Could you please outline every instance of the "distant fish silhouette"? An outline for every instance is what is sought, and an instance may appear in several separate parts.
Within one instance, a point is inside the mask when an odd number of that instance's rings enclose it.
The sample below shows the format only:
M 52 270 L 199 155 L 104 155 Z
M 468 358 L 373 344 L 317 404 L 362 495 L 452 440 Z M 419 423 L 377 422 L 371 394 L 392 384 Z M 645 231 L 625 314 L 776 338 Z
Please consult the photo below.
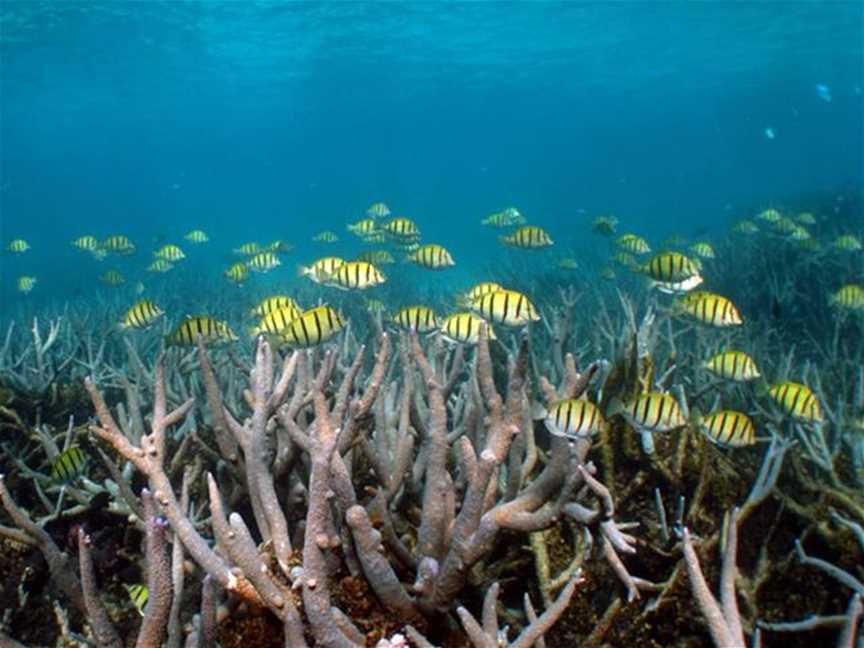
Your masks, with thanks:
M 817 95 L 825 102 L 832 102 L 832 97 L 830 89 L 827 85 L 819 83 L 815 86 Z
M 774 297 L 771 304 L 771 314 L 772 318 L 776 319 L 780 319 L 782 316 L 782 308 L 780 303 L 778 299 Z

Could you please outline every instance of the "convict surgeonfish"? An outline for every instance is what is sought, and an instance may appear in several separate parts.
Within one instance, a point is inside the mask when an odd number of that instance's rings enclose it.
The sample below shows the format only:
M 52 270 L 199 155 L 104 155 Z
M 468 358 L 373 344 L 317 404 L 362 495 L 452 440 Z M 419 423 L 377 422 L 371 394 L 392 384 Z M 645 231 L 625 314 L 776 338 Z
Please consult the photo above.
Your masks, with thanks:
M 27 241 L 19 238 L 20 239 L 15 239 L 9 242 L 7 246 L 7 251 L 18 254 L 23 253 L 31 249 L 31 248 Z
M 122 255 L 135 253 L 135 246 L 127 236 L 118 234 L 116 235 L 111 235 L 105 238 L 100 247 L 108 252 Z
M 484 295 L 504 289 L 504 287 L 498 283 L 489 281 L 476 284 L 469 289 L 459 300 L 460 303 L 467 306 Z
M 19 276 L 16 282 L 17 291 L 25 294 L 29 293 L 33 290 L 37 283 L 37 278 L 32 276 Z
M 633 233 L 627 233 L 622 235 L 616 240 L 616 244 L 621 250 L 638 255 L 646 254 L 651 252 L 651 247 L 645 239 Z
M 379 299 L 371 298 L 366 300 L 366 309 L 369 313 L 376 314 L 382 314 L 386 312 L 387 308 L 383 301 Z
M 617 217 L 610 215 L 602 215 L 595 218 L 592 223 L 592 230 L 604 236 L 613 236 L 616 232 L 618 221 Z
M 758 233 L 760 231 L 758 226 L 751 221 L 745 219 L 737 222 L 733 227 L 733 231 L 736 233 L 751 236 Z
M 431 331 L 437 329 L 439 325 L 437 316 L 431 308 L 421 305 L 416 305 L 400 309 L 393 318 L 393 319 L 400 327 L 421 333 L 426 333 Z
M 270 271 L 281 265 L 281 262 L 276 254 L 270 251 L 264 251 L 253 255 L 246 263 L 248 268 L 253 271 L 261 273 L 265 273 Z
M 135 328 L 140 330 L 148 327 L 164 314 L 163 310 L 150 300 L 145 299 L 137 302 L 127 310 L 120 324 L 121 329 Z
M 303 313 L 292 304 L 287 306 L 274 309 L 269 312 L 262 317 L 257 325 L 250 330 L 250 335 L 255 336 L 265 333 L 276 335 L 283 334 L 287 329 L 291 322 Z
M 731 350 L 718 353 L 704 363 L 703 367 L 707 369 L 719 377 L 735 381 L 742 382 L 753 380 L 761 376 L 755 361 L 751 356 L 744 352 Z
M 593 403 L 585 399 L 571 399 L 559 401 L 551 406 L 545 416 L 544 421 L 547 430 L 553 435 L 572 438 L 583 438 L 590 437 L 600 432 L 606 424 L 605 420 L 599 408 Z
M 88 456 L 79 446 L 73 445 L 68 448 L 56 456 L 51 463 L 50 476 L 53 481 L 60 484 L 69 484 L 85 473 L 87 467 Z
M 328 281 L 345 262 L 341 257 L 325 257 L 315 261 L 309 266 L 301 266 L 297 269 L 299 275 L 308 277 L 313 281 L 317 283 L 324 283 Z
M 258 253 L 262 251 L 261 245 L 257 242 L 246 242 L 237 247 L 232 251 L 236 254 L 247 256 L 251 256 Z
M 389 208 L 385 203 L 381 202 L 376 202 L 369 207 L 366 212 L 368 216 L 374 219 L 380 219 L 385 218 L 391 214 L 391 210 Z
M 420 231 L 416 223 L 410 219 L 402 217 L 398 217 L 387 222 L 382 229 L 388 233 L 392 238 L 414 240 L 419 239 L 420 235 Z
M 697 291 L 688 294 L 678 299 L 674 309 L 691 317 L 704 324 L 717 327 L 725 327 L 741 325 L 743 320 L 737 308 L 728 298 L 705 291 Z
M 740 412 L 731 410 L 722 410 L 701 418 L 698 422 L 700 428 L 712 442 L 720 446 L 732 448 L 738 448 L 752 445 L 756 442 L 755 429 L 753 422 L 748 416 Z
M 293 298 L 286 295 L 274 295 L 263 299 L 249 312 L 250 316 L 257 316 L 262 317 L 277 309 L 291 307 L 297 310 L 298 314 L 302 310 Z
M 508 236 L 499 237 L 499 242 L 507 246 L 528 249 L 538 249 L 552 246 L 554 242 L 546 231 L 538 226 L 526 225 L 520 227 Z
M 353 289 L 362 290 L 374 287 L 385 283 L 386 279 L 384 275 L 375 266 L 370 263 L 361 261 L 350 261 L 342 264 L 326 281 L 327 285 L 335 287 L 343 290 L 351 290 Z
M 836 248 L 843 251 L 852 252 L 861 251 L 864 247 L 858 237 L 850 234 L 842 235 L 836 238 L 833 244 Z
M 334 309 L 326 305 L 322 305 L 306 311 L 291 321 L 281 333 L 281 341 L 288 346 L 298 348 L 308 348 L 327 341 L 333 337 L 344 328 L 345 322 L 341 314 Z
M 489 321 L 504 324 L 510 326 L 524 326 L 530 322 L 537 321 L 541 319 L 535 307 L 525 295 L 516 291 L 503 289 L 495 292 L 488 293 L 474 300 L 470 305 L 470 309 Z
M 864 287 L 857 284 L 847 284 L 842 287 L 835 293 L 831 296 L 831 303 L 838 307 L 849 310 L 859 310 L 864 309 Z
M 455 263 L 449 251 L 441 245 L 435 244 L 423 244 L 408 257 L 411 261 L 422 267 L 430 269 L 441 269 L 454 266 Z
M 287 242 L 280 239 L 275 239 L 277 240 L 272 241 L 266 245 L 266 251 L 277 253 L 282 253 L 286 254 L 291 252 L 294 248 L 292 244 Z
M 239 262 L 232 265 L 224 272 L 224 276 L 230 281 L 239 285 L 245 282 L 249 275 L 249 269 L 245 262 Z
M 670 283 L 682 282 L 694 276 L 699 274 L 699 266 L 688 257 L 678 252 L 664 252 L 654 256 L 642 267 L 642 271 L 655 281 Z
M 492 214 L 481 221 L 481 225 L 501 228 L 523 225 L 526 222 L 524 216 L 515 208 L 511 207 Z
M 387 265 L 395 263 L 395 260 L 392 254 L 387 250 L 367 250 L 358 255 L 357 260 L 360 261 L 364 261 L 376 265 Z
M 691 245 L 689 249 L 695 256 L 705 259 L 714 259 L 716 255 L 714 248 L 708 242 L 696 242 Z
M 194 244 L 202 244 L 208 242 L 209 238 L 207 234 L 202 230 L 192 230 L 183 237 L 188 241 Z
M 216 344 L 237 341 L 238 337 L 225 321 L 215 319 L 206 315 L 187 316 L 166 339 L 167 345 L 192 346 L 197 344 L 198 337 L 200 336 L 204 344 Z
M 783 411 L 794 418 L 806 422 L 819 423 L 823 422 L 820 403 L 810 388 L 802 384 L 791 381 L 787 381 L 771 386 L 768 393 L 780 406 Z
M 493 340 L 497 338 L 491 325 L 481 318 L 469 312 L 461 312 L 450 315 L 441 322 L 440 329 L 445 340 L 455 343 L 475 344 L 478 342 L 480 330 L 482 326 L 486 326 L 488 330 L 488 339 Z
M 72 246 L 80 250 L 88 252 L 92 254 L 96 252 L 100 249 L 100 244 L 96 237 L 91 235 L 84 235 L 75 239 L 71 242 Z
M 346 226 L 347 230 L 362 238 L 372 234 L 376 231 L 376 222 L 374 218 L 366 218 Z
M 333 232 L 329 230 L 325 230 L 320 232 L 314 236 L 312 240 L 316 242 L 331 244 L 339 241 L 338 235 Z
M 629 403 L 622 403 L 614 402 L 611 407 L 609 415 L 620 414 L 636 428 L 653 432 L 666 432 L 684 426 L 687 422 L 679 404 L 671 395 L 660 392 L 649 392 L 641 395 Z
M 169 271 L 175 267 L 173 263 L 161 258 L 158 258 L 153 261 L 146 269 L 147 272 L 152 273 L 165 273 Z
M 100 282 L 109 286 L 117 286 L 125 283 L 125 279 L 121 273 L 114 269 L 112 269 L 107 271 L 99 277 Z
M 149 598 L 149 590 L 146 584 L 138 583 L 140 584 L 128 585 L 123 585 L 126 589 L 131 601 L 140 615 L 143 617 L 145 608 Z
M 762 211 L 756 215 L 756 219 L 764 222 L 772 224 L 776 223 L 781 220 L 782 216 L 780 212 L 777 209 L 769 208 Z
M 187 257 L 180 247 L 174 244 L 166 244 L 156 251 L 154 253 L 154 257 L 168 261 L 173 263 L 182 260 Z
M 801 212 L 796 218 L 797 222 L 801 223 L 803 225 L 812 226 L 817 224 L 816 218 L 814 216 L 811 212 Z

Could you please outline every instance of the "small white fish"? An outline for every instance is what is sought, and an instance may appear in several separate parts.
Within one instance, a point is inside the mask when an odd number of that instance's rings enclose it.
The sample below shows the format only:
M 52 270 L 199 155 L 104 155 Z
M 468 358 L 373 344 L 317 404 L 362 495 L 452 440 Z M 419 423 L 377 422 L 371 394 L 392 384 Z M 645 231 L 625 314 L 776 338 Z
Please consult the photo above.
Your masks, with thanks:
M 766 138 L 771 140 L 775 139 L 776 135 L 774 129 L 770 127 L 765 127 L 764 132 Z

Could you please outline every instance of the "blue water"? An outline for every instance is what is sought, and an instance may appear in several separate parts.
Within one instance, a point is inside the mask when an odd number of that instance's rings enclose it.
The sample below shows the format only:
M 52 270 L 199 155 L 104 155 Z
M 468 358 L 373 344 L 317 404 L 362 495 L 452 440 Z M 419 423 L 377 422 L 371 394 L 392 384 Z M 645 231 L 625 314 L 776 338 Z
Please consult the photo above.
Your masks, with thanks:
M 147 257 L 155 236 L 174 240 L 193 227 L 204 227 L 222 253 L 245 240 L 283 238 L 298 245 L 297 260 L 310 260 L 309 237 L 326 226 L 340 232 L 377 199 L 423 224 L 424 238 L 448 244 L 466 275 L 481 267 L 498 248 L 493 235 L 479 225 L 480 218 L 511 204 L 551 232 L 564 248 L 591 257 L 590 219 L 599 213 L 615 213 L 629 228 L 654 238 L 706 228 L 720 230 L 756 206 L 794 200 L 796 195 L 862 182 L 863 5 L 859 2 L 661 3 L 349 3 L 5 2 L 0 7 L 0 240 L 23 236 L 35 247 L 27 258 L 0 260 L 4 300 L 18 298 L 9 286 L 22 270 L 38 274 L 43 294 L 70 289 L 77 273 L 93 282 L 92 263 L 70 248 L 69 239 L 82 234 L 128 233 Z M 819 95 L 819 83 L 830 88 L 831 102 Z M 227 261 L 214 254 L 220 273 Z

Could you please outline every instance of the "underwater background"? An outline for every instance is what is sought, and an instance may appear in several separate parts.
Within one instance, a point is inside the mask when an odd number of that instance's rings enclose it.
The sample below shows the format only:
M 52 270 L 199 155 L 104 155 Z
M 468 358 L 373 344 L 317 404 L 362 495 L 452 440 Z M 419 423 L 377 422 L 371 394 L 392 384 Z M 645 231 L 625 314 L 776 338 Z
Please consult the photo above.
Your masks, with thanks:
M 615 646 L 861 646 L 864 590 L 864 8 L 862 2 L 48 2 L 1 0 L 0 25 L 0 646 L 243 646 L 419 648 Z

